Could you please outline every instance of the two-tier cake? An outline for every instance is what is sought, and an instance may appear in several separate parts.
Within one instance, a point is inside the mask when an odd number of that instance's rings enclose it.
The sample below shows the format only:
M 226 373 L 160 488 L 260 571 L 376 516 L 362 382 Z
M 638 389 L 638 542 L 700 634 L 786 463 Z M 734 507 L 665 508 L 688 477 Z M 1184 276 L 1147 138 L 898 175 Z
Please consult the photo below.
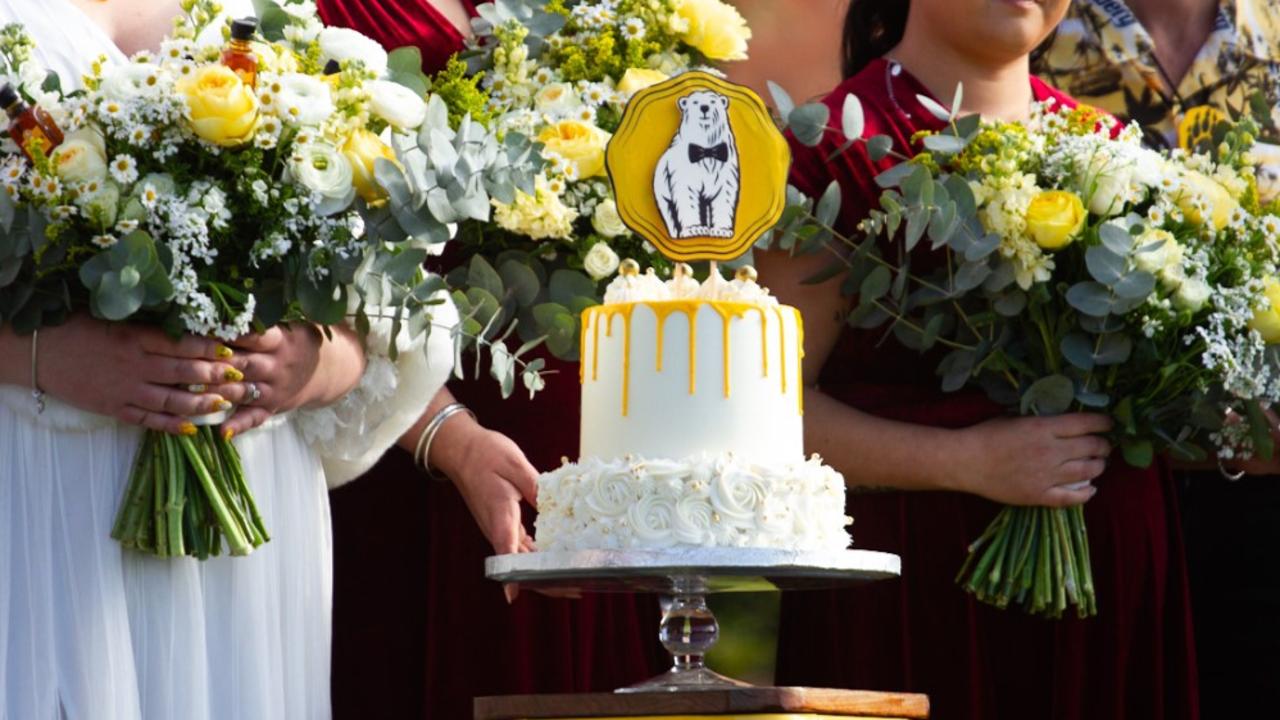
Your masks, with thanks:
M 839 550 L 849 546 L 843 478 L 816 458 L 803 455 L 802 321 L 797 310 L 780 304 L 756 283 L 754 271 L 744 267 L 728 282 L 715 269 L 703 284 L 682 264 L 666 282 L 628 262 L 608 289 L 604 303 L 583 312 L 581 355 L 582 409 L 581 458 L 539 478 L 536 542 L 541 550 L 701 547 L 754 547 L 795 550 Z

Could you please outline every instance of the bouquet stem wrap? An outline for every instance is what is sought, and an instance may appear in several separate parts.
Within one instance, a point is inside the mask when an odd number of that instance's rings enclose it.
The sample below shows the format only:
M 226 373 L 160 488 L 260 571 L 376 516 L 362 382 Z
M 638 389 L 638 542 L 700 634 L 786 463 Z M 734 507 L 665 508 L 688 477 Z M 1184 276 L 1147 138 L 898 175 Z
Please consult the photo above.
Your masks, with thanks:
M 215 426 L 203 425 L 192 436 L 177 436 L 155 431 L 145 433 L 136 455 L 129 483 L 113 527 L 112 536 L 127 548 L 159 557 L 195 557 L 202 560 L 221 554 L 224 540 L 228 552 L 234 556 L 245 556 L 270 539 L 245 479 L 238 452 L 232 443 L 221 435 Z

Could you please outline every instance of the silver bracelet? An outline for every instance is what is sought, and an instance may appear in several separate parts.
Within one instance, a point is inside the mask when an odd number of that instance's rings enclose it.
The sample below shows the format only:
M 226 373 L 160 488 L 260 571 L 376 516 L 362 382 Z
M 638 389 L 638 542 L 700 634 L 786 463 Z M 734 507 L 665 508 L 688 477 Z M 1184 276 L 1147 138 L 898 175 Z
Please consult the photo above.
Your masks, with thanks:
M 31 394 L 35 404 L 37 414 L 42 414 L 46 408 L 45 393 L 40 387 L 38 383 L 37 373 L 38 363 L 38 330 L 33 330 L 32 334 L 31 353 Z
M 1218 466 L 1221 476 L 1229 481 L 1233 482 L 1238 481 L 1244 477 L 1247 473 L 1243 470 L 1239 470 L 1234 472 L 1229 471 L 1224 465 L 1221 458 L 1218 458 Z
M 476 419 L 475 413 L 461 403 L 452 403 L 439 410 L 422 431 L 416 446 L 414 457 L 415 463 L 434 478 L 439 478 L 432 470 L 428 461 L 430 449 L 436 435 L 446 420 L 458 413 L 464 412 L 470 415 L 472 419 Z

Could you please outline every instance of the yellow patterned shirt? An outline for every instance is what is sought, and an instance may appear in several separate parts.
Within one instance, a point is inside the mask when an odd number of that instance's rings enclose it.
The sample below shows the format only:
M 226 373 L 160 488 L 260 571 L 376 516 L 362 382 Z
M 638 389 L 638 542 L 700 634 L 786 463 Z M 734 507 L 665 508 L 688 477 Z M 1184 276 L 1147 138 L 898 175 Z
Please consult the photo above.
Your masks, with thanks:
M 1149 143 L 1157 147 L 1192 146 L 1222 117 L 1237 117 L 1248 112 L 1251 97 L 1261 95 L 1270 111 L 1263 142 L 1254 150 L 1260 162 L 1259 188 L 1265 198 L 1280 197 L 1280 133 L 1275 128 L 1280 121 L 1280 0 L 1221 0 L 1212 33 L 1175 89 L 1154 58 L 1152 38 L 1122 0 L 1074 0 L 1047 51 L 1036 61 L 1035 72 L 1048 82 L 1082 102 L 1092 104 L 1142 127 Z

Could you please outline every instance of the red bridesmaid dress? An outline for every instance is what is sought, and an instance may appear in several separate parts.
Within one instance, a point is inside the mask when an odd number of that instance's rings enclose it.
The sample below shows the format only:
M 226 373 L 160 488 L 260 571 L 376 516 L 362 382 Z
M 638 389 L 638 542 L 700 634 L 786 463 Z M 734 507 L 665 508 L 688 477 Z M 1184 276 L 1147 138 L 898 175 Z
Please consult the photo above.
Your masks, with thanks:
M 483 578 L 483 559 L 493 553 L 452 484 L 429 480 L 404 452 L 392 451 L 363 478 L 331 494 L 335 549 L 335 591 L 332 686 L 334 719 L 425 718 L 456 720 L 470 717 L 475 696 L 527 693 L 606 691 L 645 679 L 663 670 L 661 648 L 656 641 L 657 603 L 653 597 L 589 596 L 579 601 L 553 600 L 526 590 L 512 607 L 505 602 L 501 586 Z M 484 424 L 515 439 L 538 469 L 557 468 L 563 456 L 577 457 L 580 408 L 576 366 L 551 360 L 547 388 L 531 402 L 526 394 L 502 401 L 492 380 L 455 383 L 450 390 L 477 413 Z M 427 73 L 439 70 L 464 41 L 461 33 L 426 0 L 319 0 L 320 15 L 326 24 L 354 28 L 392 49 L 410 44 L 420 47 Z
M 1166 467 L 1137 470 L 1114 458 L 1086 510 L 1099 610 L 1093 619 L 1052 621 L 1030 617 L 1017 610 L 1000 611 L 973 600 L 954 581 L 968 548 L 998 511 L 998 505 L 973 495 L 938 492 L 850 493 L 855 546 L 900 554 L 903 578 L 842 591 L 788 594 L 784 599 L 779 648 L 778 683 L 928 693 L 935 717 L 948 719 L 1125 720 L 1198 717 L 1198 695 L 1183 548 L 1171 479 Z M 979 393 L 942 394 L 934 371 L 939 357 L 914 353 L 892 340 L 880 344 L 881 332 L 846 329 L 821 374 L 820 385 L 831 396 L 874 415 L 932 426 L 960 428 L 998 416 L 1002 411 Z M 857 94 L 866 111 L 867 135 L 889 134 L 898 148 L 908 148 L 912 133 L 942 126 L 915 98 L 929 91 L 896 64 L 879 59 L 835 89 L 826 101 L 837 118 L 846 95 Z M 846 204 L 839 222 L 852 229 L 881 193 L 872 178 L 893 161 L 872 162 L 861 145 L 827 162 L 844 138 L 830 138 L 817 148 L 794 147 L 793 183 L 815 197 L 833 179 L 841 183 Z M 1032 78 L 1036 98 L 1074 102 Z

